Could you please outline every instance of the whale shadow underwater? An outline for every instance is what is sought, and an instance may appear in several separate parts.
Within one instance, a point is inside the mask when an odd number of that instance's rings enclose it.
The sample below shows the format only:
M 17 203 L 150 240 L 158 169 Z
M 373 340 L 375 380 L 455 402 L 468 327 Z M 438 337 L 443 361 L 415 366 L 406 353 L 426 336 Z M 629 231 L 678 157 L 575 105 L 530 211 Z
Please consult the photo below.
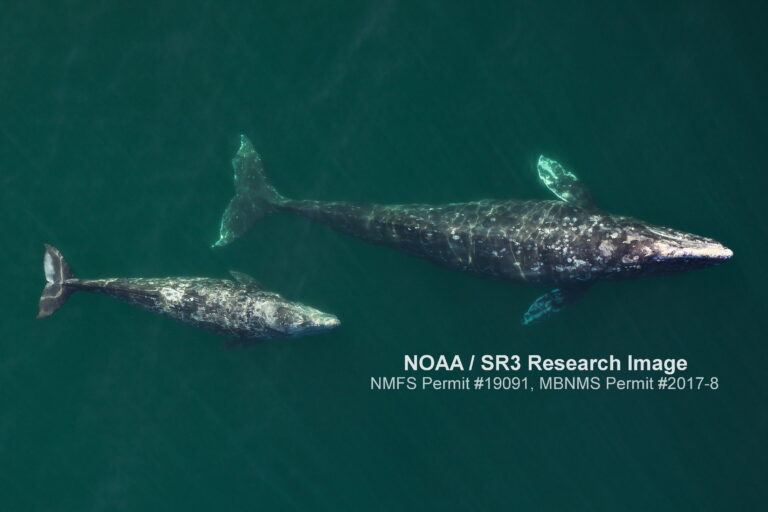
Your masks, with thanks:
M 544 156 L 539 157 L 537 167 L 539 179 L 555 196 L 557 200 L 486 200 L 440 205 L 418 204 L 390 205 L 289 199 L 278 193 L 265 174 L 262 160 L 246 136 L 241 135 L 240 146 L 233 160 L 235 192 L 221 219 L 220 236 L 214 247 L 227 245 L 251 229 L 255 222 L 270 212 L 289 211 L 325 224 L 336 230 L 376 244 L 392 247 L 424 258 L 445 267 L 482 276 L 535 285 L 553 286 L 552 290 L 535 300 L 523 315 L 523 325 L 540 321 L 581 297 L 594 282 L 673 274 L 717 265 L 731 258 L 734 253 L 716 240 L 601 211 L 583 182 L 557 162 Z

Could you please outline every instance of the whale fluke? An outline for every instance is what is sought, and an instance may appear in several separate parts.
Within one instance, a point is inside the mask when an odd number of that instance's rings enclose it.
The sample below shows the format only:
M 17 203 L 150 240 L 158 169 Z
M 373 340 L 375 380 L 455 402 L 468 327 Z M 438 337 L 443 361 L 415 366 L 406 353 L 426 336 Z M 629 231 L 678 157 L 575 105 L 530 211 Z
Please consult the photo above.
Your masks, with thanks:
M 47 283 L 40 297 L 38 319 L 48 317 L 64 304 L 73 291 L 66 287 L 65 281 L 75 277 L 66 261 L 61 254 L 58 249 L 45 243 L 45 250 L 43 263 L 45 276 Z
M 220 238 L 212 247 L 220 247 L 228 244 L 248 230 L 255 222 L 269 212 L 273 204 L 280 202 L 283 198 L 271 184 L 264 173 L 262 158 L 255 150 L 251 142 L 245 135 L 240 135 L 240 146 L 232 161 L 234 175 L 235 195 L 230 202 L 223 215 L 220 228 Z

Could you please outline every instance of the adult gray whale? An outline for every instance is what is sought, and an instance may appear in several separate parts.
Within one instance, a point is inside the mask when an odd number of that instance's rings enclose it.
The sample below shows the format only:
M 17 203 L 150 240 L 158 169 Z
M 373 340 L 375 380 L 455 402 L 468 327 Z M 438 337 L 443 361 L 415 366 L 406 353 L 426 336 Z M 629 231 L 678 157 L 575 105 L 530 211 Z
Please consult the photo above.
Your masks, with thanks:
M 553 160 L 542 156 L 538 159 L 538 175 L 542 182 L 559 199 L 546 201 L 490 200 L 442 205 L 389 205 L 291 200 L 280 195 L 265 176 L 262 161 L 247 137 L 241 136 L 240 148 L 233 159 L 235 195 L 222 216 L 219 240 L 213 246 L 224 246 L 243 234 L 260 218 L 270 211 L 287 210 L 324 223 L 335 229 L 374 243 L 395 247 L 453 269 L 506 280 L 556 287 L 537 299 L 523 316 L 523 324 L 529 324 L 559 310 L 580 296 L 596 281 L 676 273 L 714 265 L 730 259 L 733 252 L 715 240 L 643 222 L 632 218 L 607 214 L 596 206 L 587 188 L 575 175 Z
M 151 279 L 139 278 L 79 279 L 75 277 L 66 261 L 56 248 L 45 244 L 44 270 L 47 283 L 40 297 L 38 319 L 50 316 L 62 305 L 74 291 L 87 291 L 111 296 L 147 310 L 245 341 L 258 341 L 277 338 L 293 337 L 333 329 L 341 324 L 336 317 L 299 303 L 289 301 L 278 294 L 265 290 L 248 275 L 237 272 L 231 272 L 236 281 L 220 279 L 200 278 L 165 278 Z

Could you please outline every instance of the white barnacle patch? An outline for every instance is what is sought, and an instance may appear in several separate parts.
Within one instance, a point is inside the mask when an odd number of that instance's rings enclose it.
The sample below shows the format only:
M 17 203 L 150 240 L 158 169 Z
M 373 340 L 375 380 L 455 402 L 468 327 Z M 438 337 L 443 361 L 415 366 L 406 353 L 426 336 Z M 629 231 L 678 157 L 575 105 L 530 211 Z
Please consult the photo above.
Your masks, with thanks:
M 159 291 L 165 302 L 170 303 L 181 303 L 183 296 L 183 292 L 176 288 L 166 287 L 162 287 Z
M 281 325 L 280 318 L 278 312 L 279 309 L 276 303 L 272 301 L 264 301 L 257 305 L 256 310 L 261 317 L 265 325 L 273 329 L 282 331 L 285 330 L 285 326 Z
M 598 249 L 603 257 L 607 257 L 611 255 L 615 249 L 615 245 L 611 241 L 607 240 L 604 240 L 599 244 Z
M 589 264 L 586 260 L 583 260 L 578 258 L 574 258 L 573 261 L 575 267 L 580 268 L 586 266 L 590 265 Z

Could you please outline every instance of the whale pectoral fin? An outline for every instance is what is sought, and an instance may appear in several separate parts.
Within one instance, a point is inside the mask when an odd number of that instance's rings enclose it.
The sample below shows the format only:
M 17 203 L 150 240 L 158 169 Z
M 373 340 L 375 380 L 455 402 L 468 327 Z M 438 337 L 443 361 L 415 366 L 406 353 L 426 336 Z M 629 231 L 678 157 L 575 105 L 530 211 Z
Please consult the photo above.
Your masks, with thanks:
M 537 167 L 539 178 L 548 189 L 556 196 L 563 201 L 574 204 L 578 206 L 587 207 L 593 206 L 593 200 L 591 194 L 585 185 L 573 174 L 556 161 L 541 155 L 538 161 Z
M 258 281 L 248 274 L 236 271 L 230 270 L 229 273 L 237 282 L 241 284 L 258 288 L 263 288 L 263 285 Z
M 559 311 L 569 304 L 573 302 L 583 295 L 589 287 L 588 285 L 580 285 L 553 289 L 535 300 L 531 305 L 523 316 L 523 325 L 528 325 L 542 320 L 551 314 Z

